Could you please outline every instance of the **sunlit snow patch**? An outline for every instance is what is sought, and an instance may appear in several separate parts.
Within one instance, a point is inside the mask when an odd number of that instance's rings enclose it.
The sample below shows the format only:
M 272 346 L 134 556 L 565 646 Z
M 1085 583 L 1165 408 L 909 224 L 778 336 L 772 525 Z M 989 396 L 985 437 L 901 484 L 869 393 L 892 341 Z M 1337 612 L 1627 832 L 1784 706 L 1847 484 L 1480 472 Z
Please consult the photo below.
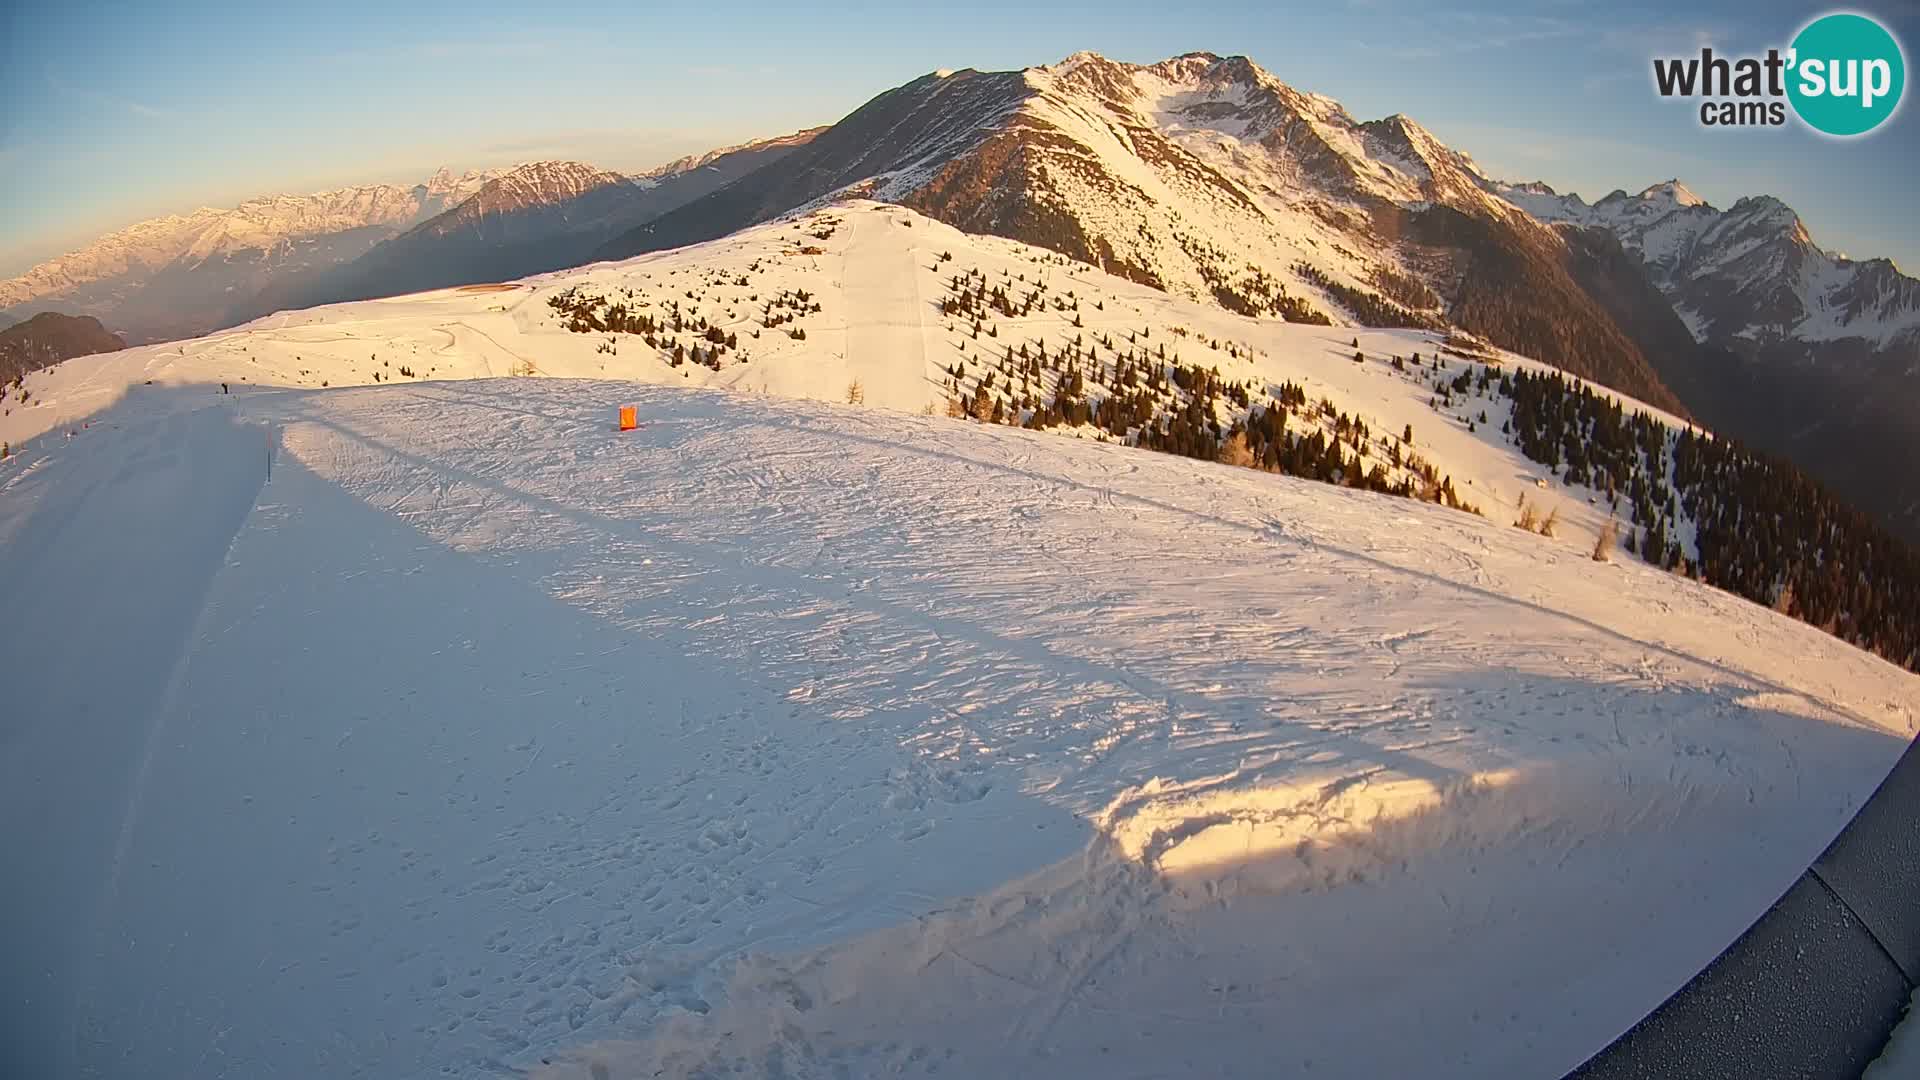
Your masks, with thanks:
M 1404 821 L 1491 789 L 1510 785 L 1519 771 L 1505 768 L 1444 781 L 1396 775 L 1383 770 L 1319 782 L 1221 788 L 1230 777 L 1205 779 L 1183 784 L 1154 779 L 1117 797 L 1097 820 L 1125 855 L 1172 878 L 1208 877 L 1234 869 L 1243 884 L 1279 889 L 1315 877 L 1314 856 L 1360 837 L 1389 822 Z

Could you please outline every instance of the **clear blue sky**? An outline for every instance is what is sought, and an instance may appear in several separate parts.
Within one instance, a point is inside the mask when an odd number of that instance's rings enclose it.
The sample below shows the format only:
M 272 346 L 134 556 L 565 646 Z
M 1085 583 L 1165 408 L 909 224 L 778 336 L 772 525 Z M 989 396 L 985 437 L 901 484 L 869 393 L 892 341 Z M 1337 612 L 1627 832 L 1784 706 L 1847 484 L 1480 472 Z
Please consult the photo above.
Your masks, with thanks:
M 1727 2 L 1602 5 L 1574 1 L 1514 6 L 1408 0 L 1327 0 L 1293 9 L 1277 4 L 972 2 L 924 9 L 914 4 L 520 3 L 108 4 L 16 0 L 0 5 L 0 274 L 137 219 L 266 193 L 378 181 L 414 182 L 442 163 L 466 168 L 561 156 L 629 170 L 699 149 L 836 120 L 876 93 L 936 68 L 1017 69 L 1089 48 L 1122 60 L 1149 61 L 1193 50 L 1247 54 L 1289 84 L 1338 97 L 1361 120 L 1404 111 L 1502 177 L 1543 180 L 1591 198 L 1677 176 L 1720 207 L 1748 193 L 1776 193 L 1801 212 L 1819 243 L 1857 256 L 1887 255 L 1920 272 L 1920 216 L 1914 205 L 1920 110 L 1910 106 L 1868 140 L 1828 142 L 1796 128 L 1705 132 L 1687 106 L 1657 99 L 1648 72 L 1652 55 L 1684 55 L 1706 42 L 1729 52 L 1781 45 L 1822 6 Z M 1882 18 L 1920 56 L 1920 1 L 1894 0 L 1854 7 Z

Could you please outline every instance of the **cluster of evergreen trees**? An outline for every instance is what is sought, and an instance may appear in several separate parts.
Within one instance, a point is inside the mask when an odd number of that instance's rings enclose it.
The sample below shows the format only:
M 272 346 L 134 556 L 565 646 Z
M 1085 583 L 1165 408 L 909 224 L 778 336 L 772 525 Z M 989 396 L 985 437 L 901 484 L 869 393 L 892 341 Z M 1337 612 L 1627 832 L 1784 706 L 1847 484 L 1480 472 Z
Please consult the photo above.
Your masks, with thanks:
M 612 300 L 578 284 L 548 298 L 548 304 L 563 320 L 564 328 L 576 333 L 638 336 L 675 368 L 691 362 L 718 371 L 729 356 L 744 364 L 749 357 L 741 350 L 738 331 L 724 330 L 699 312 L 697 302 L 706 298 L 706 291 L 685 290 L 686 305 L 678 298 L 665 299 L 655 312 L 643 311 L 645 299 L 636 300 L 633 289 L 623 290 L 624 300 Z M 763 328 L 785 328 L 790 337 L 805 340 L 805 330 L 796 324 L 803 315 L 821 312 L 821 306 L 810 291 L 793 288 L 762 302 L 758 294 L 747 295 L 746 302 L 761 304 L 759 320 Z M 748 288 L 749 280 L 746 275 L 716 277 L 705 284 Z M 617 355 L 617 337 L 611 337 L 598 351 Z M 732 320 L 735 311 L 730 308 L 723 313 Z M 749 270 L 758 270 L 758 261 Z
M 1295 272 L 1327 292 L 1366 327 L 1436 329 L 1444 324 L 1436 314 L 1408 309 L 1375 293 L 1351 287 L 1334 280 L 1315 267 L 1303 262 L 1295 265 Z M 1404 279 L 1403 285 L 1419 286 L 1410 279 Z
M 1477 513 L 1478 509 L 1460 499 L 1451 481 L 1413 451 L 1411 427 L 1400 435 L 1372 433 L 1364 420 L 1344 413 L 1328 399 L 1310 405 L 1303 389 L 1291 383 L 1274 386 L 1227 379 L 1215 368 L 1187 363 L 1147 326 L 1135 330 L 1092 332 L 1082 328 L 1077 297 L 1048 297 L 1043 283 L 1023 295 L 970 270 L 952 276 L 940 307 L 964 336 L 958 343 L 964 358 L 947 368 L 948 415 L 1032 428 L 1093 427 L 1117 441 L 1149 449 L 1431 501 Z M 994 314 L 1020 314 L 1034 307 L 1074 316 L 1051 346 L 1046 335 L 1027 341 L 978 346 L 968 355 L 969 342 L 997 339 Z M 1247 350 L 1234 342 L 1202 338 L 1198 343 L 1236 357 Z
M 809 291 L 802 289 L 786 290 L 764 303 L 761 316 L 762 326 L 772 329 L 791 324 L 803 315 L 820 312 L 820 306 Z
M 1787 613 L 1909 669 L 1920 671 L 1920 553 L 1780 459 L 1751 451 L 1733 440 L 1672 428 L 1642 409 L 1627 414 L 1619 400 L 1558 372 L 1497 372 L 1489 366 L 1470 368 L 1444 381 L 1448 392 L 1495 391 L 1513 402 L 1507 434 L 1525 456 L 1554 470 L 1566 482 L 1594 487 L 1629 524 L 1624 545 L 1651 563 Z
M 1074 292 L 1050 296 L 1047 284 L 1037 275 L 1030 285 L 1024 272 L 1003 271 L 1001 280 L 990 284 L 984 272 L 971 268 L 950 277 L 947 296 L 938 305 L 945 316 L 971 319 L 975 325 L 975 337 L 979 337 L 979 328 L 995 315 L 1004 318 L 1031 317 L 1037 307 L 1042 314 L 1049 312 L 1079 315 L 1080 303 Z M 1096 310 L 1104 310 L 1104 301 L 1095 301 Z M 950 254 L 942 254 L 941 263 L 950 260 Z M 1082 325 L 1083 321 L 1076 317 L 1073 321 L 1075 325 Z
M 1289 323 L 1331 325 L 1331 319 L 1305 299 L 1288 294 L 1284 285 L 1262 269 L 1249 265 L 1238 280 L 1229 280 L 1216 269 L 1214 261 L 1198 261 L 1196 265 L 1215 300 L 1226 310 L 1250 317 L 1277 317 Z
M 1376 267 L 1371 274 L 1371 279 L 1385 297 L 1413 311 L 1437 311 L 1444 306 L 1440 296 L 1424 283 L 1414 277 L 1383 267 Z

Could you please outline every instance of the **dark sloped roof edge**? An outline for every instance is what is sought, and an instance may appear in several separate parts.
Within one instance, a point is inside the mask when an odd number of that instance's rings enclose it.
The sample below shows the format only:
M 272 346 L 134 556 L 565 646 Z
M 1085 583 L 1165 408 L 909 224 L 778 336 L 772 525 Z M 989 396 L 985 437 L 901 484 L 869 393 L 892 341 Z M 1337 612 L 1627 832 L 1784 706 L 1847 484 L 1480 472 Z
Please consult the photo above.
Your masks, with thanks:
M 1625 1033 L 1570 1073 L 1569 1080 L 1613 1080 L 1617 1078 L 1856 1078 L 1879 1055 L 1920 979 L 1920 741 L 1915 741 L 1833 843 L 1753 925 L 1694 978 Z

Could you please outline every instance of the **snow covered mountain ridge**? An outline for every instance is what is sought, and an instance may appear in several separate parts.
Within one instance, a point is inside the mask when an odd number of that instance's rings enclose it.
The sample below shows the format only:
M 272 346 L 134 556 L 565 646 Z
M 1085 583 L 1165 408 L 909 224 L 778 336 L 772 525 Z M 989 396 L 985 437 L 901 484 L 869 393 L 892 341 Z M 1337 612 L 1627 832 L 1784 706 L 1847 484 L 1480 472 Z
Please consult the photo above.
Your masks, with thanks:
M 1434 204 L 1512 221 L 1515 206 L 1544 223 L 1605 226 L 1648 265 L 1651 277 L 1701 341 L 1742 341 L 1753 347 L 1859 338 L 1878 350 L 1920 345 L 1920 284 L 1885 259 L 1854 260 L 1821 249 L 1795 211 L 1772 195 L 1745 196 L 1727 211 L 1716 209 L 1677 180 L 1654 185 L 1634 196 L 1619 190 L 1592 205 L 1540 185 L 1510 185 L 1491 180 L 1468 155 L 1447 146 L 1403 113 L 1361 124 L 1330 97 L 1295 90 L 1247 58 L 1194 53 L 1147 66 L 1120 64 L 1093 53 L 1080 53 L 1059 64 L 1026 71 L 1026 83 L 1055 110 L 1054 121 L 1066 129 L 1069 115 L 1091 95 L 1122 129 L 1155 128 L 1251 194 L 1275 171 L 1299 194 L 1313 189 L 1362 201 L 1380 199 L 1411 210 Z M 1419 274 L 1403 240 L 1377 255 L 1392 270 Z M 1334 264 L 1321 268 L 1365 288 L 1378 276 L 1376 268 Z M 1371 239 L 1363 229 L 1347 229 L 1349 241 Z
M 263 290 L 352 261 L 378 244 L 480 198 L 475 212 L 483 215 L 563 201 L 597 186 L 633 183 L 628 178 L 577 162 L 543 161 L 456 174 L 444 168 L 416 185 L 370 184 L 308 194 L 274 194 L 251 199 L 229 209 L 205 208 L 133 224 L 0 283 L 0 309 L 24 314 L 41 308 L 93 315 L 139 342 L 191 335 L 229 322 L 228 311 Z
M 1049 248 L 1132 280 L 1239 313 L 1298 322 L 1415 328 L 1462 327 L 1670 409 L 1679 409 L 1637 349 L 1572 278 L 1559 234 L 1493 193 L 1478 165 L 1402 114 L 1362 124 L 1329 97 L 1295 90 L 1246 57 L 1193 53 L 1150 64 L 1129 64 L 1081 52 L 1057 64 L 1006 72 L 956 71 L 922 77 L 873 98 L 783 163 L 625 234 L 596 253 L 610 259 L 711 239 L 749 224 L 851 194 L 900 203 L 969 232 L 994 234 Z
M 1796 460 L 1858 504 L 1920 538 L 1920 487 L 1866 483 L 1854 461 L 1912 454 L 1908 409 L 1894 403 L 1864 416 L 1858 403 L 1908 400 L 1914 389 L 1826 380 L 1830 374 L 1920 370 L 1911 326 L 1913 285 L 1888 263 L 1849 263 L 1815 252 L 1799 219 L 1776 200 L 1754 199 L 1723 216 L 1680 184 L 1603 202 L 1618 232 L 1542 185 L 1503 185 L 1405 114 L 1361 123 L 1330 98 L 1292 88 L 1248 58 L 1196 53 L 1141 65 L 1081 52 L 1057 64 L 1009 72 L 949 71 L 927 75 L 876 96 L 781 163 L 630 231 L 595 252 L 607 260 L 709 240 L 745 226 L 853 194 L 898 202 L 964 230 L 1026 241 L 1170 293 L 1257 317 L 1385 328 L 1458 328 Z M 1781 360 L 1823 383 L 1819 387 L 1757 380 L 1734 359 Z M 1641 258 L 1683 221 L 1701 233 L 1662 268 Z M 1864 432 L 1847 442 L 1782 436 L 1806 431 Z
M 399 235 L 385 239 L 345 263 L 273 282 L 233 308 L 222 325 L 235 325 L 273 312 L 464 285 L 506 281 L 583 264 L 607 237 L 664 214 L 786 156 L 815 134 L 802 130 L 783 137 L 752 142 L 678 160 L 639 176 L 625 176 L 580 162 L 538 162 L 520 166 L 488 181 L 472 197 Z
M 1589 205 L 1538 185 L 1503 185 L 1405 114 L 1359 122 L 1332 98 L 1293 88 L 1247 57 L 1194 53 L 1141 65 L 1081 52 L 1055 64 L 1009 72 L 939 71 L 882 93 L 834 125 L 673 163 L 628 183 L 587 165 L 548 163 L 495 186 L 477 203 L 400 227 L 379 226 L 194 262 L 190 259 L 69 295 L 61 306 L 139 322 L 135 342 L 190 335 L 280 310 L 521 276 L 713 239 L 755 223 L 852 195 L 897 202 L 961 229 L 1031 243 L 1156 288 L 1236 313 L 1302 323 L 1464 331 L 1802 462 L 1857 503 L 1920 532 L 1920 494 L 1862 482 L 1849 461 L 1910 453 L 1903 406 L 1862 417 L 1854 402 L 1904 400 L 1912 389 L 1833 384 L 1812 388 L 1824 404 L 1808 409 L 1809 388 L 1759 386 L 1720 352 L 1814 373 L 1920 371 L 1914 282 L 1883 261 L 1852 262 L 1819 251 L 1795 215 L 1776 200 L 1754 198 L 1722 214 L 1677 184 Z M 1845 446 L 1773 435 L 1820 430 L 1875 433 Z
M 1461 229 L 1434 209 L 1464 212 L 1531 253 L 1531 278 L 1551 277 L 1565 253 L 1538 223 L 1608 226 L 1647 266 L 1697 338 L 1761 349 L 1780 343 L 1859 338 L 1877 349 L 1912 338 L 1920 321 L 1913 282 L 1884 260 L 1848 261 L 1817 249 L 1792 211 L 1763 196 L 1721 213 L 1682 188 L 1662 200 L 1616 193 L 1594 205 L 1538 185 L 1500 183 L 1403 113 L 1360 123 L 1332 98 L 1294 89 L 1247 57 L 1195 52 L 1149 64 L 1128 64 L 1084 51 L 1057 63 L 1012 72 L 942 71 L 888 92 L 838 126 L 856 128 L 842 159 L 758 182 L 780 193 L 750 200 L 750 213 L 688 209 L 730 228 L 846 191 L 904 203 L 960 226 L 1035 242 L 1186 296 L 1272 314 L 1375 325 L 1460 325 L 1483 332 L 1508 320 L 1467 298 L 1479 259 L 1463 258 Z M 0 284 L 0 310 L 53 300 L 107 317 L 129 287 L 126 278 L 358 228 L 404 231 L 505 179 L 488 197 L 507 207 L 560 200 L 616 177 L 581 163 L 543 162 L 456 177 L 445 169 L 414 189 L 377 185 L 306 196 L 267 196 L 237 207 L 141 222 Z M 1622 342 L 1583 347 L 1606 355 L 1593 364 L 1554 353 L 1552 335 L 1528 330 L 1505 342 L 1656 401 L 1658 381 Z M 828 127 L 692 155 L 631 177 L 644 185 L 749 148 L 813 143 Z M 1579 325 L 1582 341 L 1619 335 L 1579 309 L 1578 293 L 1553 283 L 1534 302 Z M 601 250 L 608 258 L 719 234 L 666 227 L 654 238 L 620 238 Z M 863 127 L 860 117 L 876 106 L 892 123 Z M 336 256 L 308 254 L 306 262 L 322 266 Z
M 196 262 L 218 255 L 266 249 L 294 240 L 370 227 L 408 228 L 477 196 L 487 196 L 487 212 L 567 199 L 599 185 L 626 182 L 643 182 L 705 166 L 717 159 L 740 151 L 805 141 L 808 131 L 702 152 L 627 176 L 577 161 L 548 160 L 457 173 L 443 166 L 421 183 L 408 186 L 385 184 L 358 185 L 306 194 L 278 193 L 251 198 L 231 208 L 205 207 L 137 222 L 104 235 L 81 248 L 46 261 L 0 283 L 0 308 L 15 308 L 48 301 L 86 286 L 139 271 L 155 271 L 181 260 Z
M 643 181 L 585 163 L 572 161 L 539 161 L 519 165 L 490 177 L 472 195 L 419 228 L 447 229 L 492 215 L 510 214 L 534 208 L 565 203 L 605 188 L 639 187 Z
M 1363 193 L 1402 202 L 1454 202 L 1503 216 L 1511 211 L 1483 193 L 1481 171 L 1468 155 L 1451 149 L 1403 113 L 1361 124 L 1336 99 L 1294 89 L 1247 57 L 1195 52 L 1148 65 L 1123 64 L 1091 52 L 1081 52 L 1060 63 L 1025 71 L 1027 84 L 1056 108 L 1069 109 L 1089 96 L 1123 123 L 1151 124 L 1211 164 L 1244 183 L 1255 166 L 1295 166 L 1301 176 L 1333 181 L 1336 190 Z M 1258 162 L 1251 147 L 1266 151 L 1267 160 Z M 1243 145 L 1222 144 L 1222 137 Z
M 1665 197 L 1680 217 L 1664 225 L 1651 199 L 1627 208 L 1624 194 L 1597 209 L 1562 199 L 1545 186 L 1502 184 L 1404 113 L 1362 123 L 1331 98 L 1293 88 L 1249 58 L 1199 52 L 1141 65 L 1082 51 L 1058 63 L 1009 72 L 941 71 L 883 93 L 815 139 L 785 170 L 763 174 L 616 239 L 597 254 L 608 259 L 704 240 L 769 217 L 852 193 L 901 203 L 957 226 L 1034 243 L 1176 294 L 1259 315 L 1375 326 L 1460 326 L 1647 400 L 1683 409 L 1658 369 L 1686 364 L 1651 327 L 1664 319 L 1685 318 L 1698 339 L 1805 344 L 1850 337 L 1879 347 L 1901 341 L 1913 324 L 1912 287 L 1888 263 L 1835 260 L 1812 246 L 1796 216 L 1771 198 L 1744 202 L 1714 231 L 1673 252 L 1672 223 L 1723 217 L 1678 184 Z M 1645 271 L 1665 302 L 1598 283 L 1593 251 L 1568 244 L 1553 225 L 1611 223 L 1631 252 L 1671 258 Z
M 1820 247 L 1796 212 L 1776 197 L 1745 196 L 1725 210 L 1715 208 L 1674 179 L 1633 194 L 1618 190 L 1590 205 L 1572 192 L 1564 195 L 1543 184 L 1492 184 L 1490 189 L 1547 223 L 1606 228 L 1645 263 L 1651 280 L 1671 301 L 1697 339 L 1756 354 L 1794 352 L 1797 347 L 1857 339 L 1875 351 L 1920 352 L 1920 283 L 1887 259 L 1855 260 Z M 1804 361 L 1815 355 L 1802 348 L 1794 358 Z M 1920 372 L 1920 355 L 1909 366 Z
M 104 236 L 78 250 L 42 263 L 15 277 L 0 282 L 0 307 L 17 307 L 46 300 L 85 286 L 135 272 L 157 270 L 177 260 L 201 261 L 219 254 L 266 248 L 292 240 L 374 226 L 402 227 L 464 201 L 504 171 L 496 169 L 455 174 L 443 168 L 421 183 L 408 187 L 386 184 L 360 185 L 309 194 L 276 194 L 257 197 L 227 209 L 203 207 L 185 215 L 170 215 L 138 222 Z
M 743 152 L 778 147 L 802 146 L 825 130 L 825 125 L 794 132 L 786 135 L 755 139 L 682 157 L 658 166 L 632 174 L 633 178 L 642 182 L 707 167 L 722 158 Z
M 1310 295 L 1323 291 L 1294 269 L 1303 260 L 1342 281 L 1365 287 L 1377 270 L 1405 271 L 1391 244 L 1355 233 L 1361 204 L 1379 199 L 1410 207 L 1440 202 L 1530 226 L 1533 221 L 1491 193 L 1478 166 L 1403 115 L 1359 124 L 1333 98 L 1296 91 L 1246 57 L 1193 53 L 1148 65 L 1124 64 L 1084 51 L 1057 64 L 1009 72 L 948 71 L 929 75 L 882 95 L 835 126 L 834 138 L 814 140 L 808 188 L 791 190 L 774 177 L 762 177 L 769 199 L 751 208 L 762 217 L 788 211 L 810 200 L 849 192 L 906 204 L 949 220 L 967 211 L 987 231 L 1015 229 L 1046 214 L 1071 217 L 1072 233 L 1046 245 L 1185 296 L 1211 300 L 1219 285 L 1246 274 L 1248 262 Z M 1237 261 L 1205 246 L 1235 238 L 1256 245 Z M 1190 220 L 1185 230 L 1157 228 L 1174 211 Z M 1012 168 L 1002 179 L 982 172 L 990 164 Z M 1365 244 L 1342 255 L 1329 249 Z M 1252 235 L 1231 233 L 1251 224 Z

